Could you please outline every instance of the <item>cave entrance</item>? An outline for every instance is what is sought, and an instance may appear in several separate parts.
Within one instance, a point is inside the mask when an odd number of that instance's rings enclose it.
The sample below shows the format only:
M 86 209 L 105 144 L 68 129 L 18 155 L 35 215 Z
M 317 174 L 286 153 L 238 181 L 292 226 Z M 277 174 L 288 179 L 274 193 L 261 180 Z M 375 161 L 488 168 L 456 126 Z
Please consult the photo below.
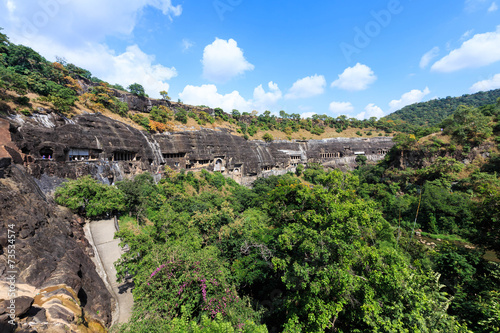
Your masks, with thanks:
M 219 172 L 223 171 L 224 167 L 223 166 L 223 160 L 219 158 L 219 159 L 216 160 L 215 164 L 214 171 Z
M 42 159 L 52 159 L 53 157 L 53 149 L 48 147 L 45 147 L 40 150 L 40 155 Z
M 124 151 L 115 151 L 113 154 L 113 160 L 116 161 L 132 161 L 136 160 L 136 153 L 132 152 Z

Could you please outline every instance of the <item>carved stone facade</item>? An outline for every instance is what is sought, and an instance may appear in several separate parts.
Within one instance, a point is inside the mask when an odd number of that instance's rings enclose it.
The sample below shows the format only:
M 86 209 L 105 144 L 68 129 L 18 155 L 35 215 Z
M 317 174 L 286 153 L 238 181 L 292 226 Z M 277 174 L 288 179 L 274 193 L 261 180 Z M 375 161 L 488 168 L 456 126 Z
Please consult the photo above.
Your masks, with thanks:
M 151 172 L 159 177 L 166 165 L 175 170 L 184 169 L 194 171 L 205 170 L 219 172 L 243 184 L 248 184 L 258 177 L 285 173 L 294 170 L 298 164 L 319 163 L 326 167 L 352 169 L 356 164 L 355 159 L 358 154 L 366 155 L 369 161 L 380 161 L 393 145 L 391 138 L 381 137 L 367 139 L 361 138 L 338 138 L 319 140 L 274 141 L 269 143 L 262 141 L 249 141 L 225 131 L 204 130 L 152 135 L 101 115 L 91 114 L 77 116 L 70 120 L 53 114 L 26 118 L 16 117 L 10 119 L 10 130 L 12 139 L 22 153 L 24 163 L 33 175 L 39 179 L 43 174 L 50 177 L 73 178 L 86 174 L 91 174 L 105 183 L 110 183 L 146 171 Z

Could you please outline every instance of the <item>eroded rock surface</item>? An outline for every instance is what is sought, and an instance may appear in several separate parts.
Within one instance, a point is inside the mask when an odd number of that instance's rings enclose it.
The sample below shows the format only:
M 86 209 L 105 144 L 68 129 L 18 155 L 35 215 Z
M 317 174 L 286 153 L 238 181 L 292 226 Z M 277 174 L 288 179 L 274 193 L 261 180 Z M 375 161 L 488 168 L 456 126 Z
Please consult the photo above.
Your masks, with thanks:
M 315 162 L 334 168 L 351 169 L 356 166 L 355 158 L 359 155 L 366 155 L 369 161 L 380 161 L 393 145 L 391 138 L 380 137 L 372 138 L 339 138 L 322 140 L 296 141 L 276 141 L 269 143 L 261 141 L 248 141 L 225 130 L 206 130 L 151 135 L 101 115 L 91 114 L 77 116 L 70 120 L 51 113 L 27 118 L 12 118 L 10 129 L 13 140 L 22 153 L 21 157 L 29 172 L 38 180 L 42 189 L 49 189 L 59 185 L 57 179 L 77 177 L 90 174 L 105 183 L 110 183 L 147 171 L 159 175 L 167 165 L 174 169 L 219 171 L 243 184 L 251 183 L 255 178 L 275 174 L 282 174 L 294 170 L 297 165 Z
M 71 212 L 56 205 L 42 193 L 30 175 L 25 171 L 23 166 L 13 164 L 5 170 L 4 177 L 0 179 L 0 235 L 7 235 L 9 226 L 15 233 L 15 268 L 17 272 L 15 281 L 16 289 L 16 316 L 20 317 L 19 328 L 28 325 L 30 319 L 38 318 L 37 332 L 52 332 L 53 325 L 64 326 L 70 331 L 78 332 L 78 323 L 89 321 L 95 321 L 106 327 L 111 321 L 111 297 L 102 281 L 96 272 L 95 267 L 89 256 L 92 254 L 80 223 Z M 9 243 L 3 238 L 0 242 L 0 275 L 4 276 L 6 272 L 12 270 L 7 264 L 7 251 Z M 9 300 L 7 283 L 2 279 L 0 287 L 0 300 Z M 56 308 L 53 301 L 59 301 Z M 4 307 L 0 303 L 0 310 Z

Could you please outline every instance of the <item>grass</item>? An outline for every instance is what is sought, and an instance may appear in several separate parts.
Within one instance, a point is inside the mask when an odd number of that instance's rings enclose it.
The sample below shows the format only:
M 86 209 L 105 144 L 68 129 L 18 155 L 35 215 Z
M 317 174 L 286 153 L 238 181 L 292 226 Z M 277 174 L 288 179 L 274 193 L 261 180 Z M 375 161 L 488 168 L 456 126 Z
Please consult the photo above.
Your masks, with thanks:
M 124 215 L 119 218 L 118 223 L 121 231 L 123 229 L 130 230 L 136 235 L 140 234 L 141 233 L 141 229 L 138 224 L 136 219 L 134 217 L 126 216 Z

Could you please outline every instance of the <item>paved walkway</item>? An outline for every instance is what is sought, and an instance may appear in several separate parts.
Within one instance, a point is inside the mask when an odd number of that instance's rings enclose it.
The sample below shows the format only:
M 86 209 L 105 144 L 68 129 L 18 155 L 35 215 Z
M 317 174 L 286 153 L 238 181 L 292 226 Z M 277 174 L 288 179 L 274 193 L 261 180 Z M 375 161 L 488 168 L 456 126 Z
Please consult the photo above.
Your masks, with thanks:
M 89 228 L 93 242 L 98 252 L 102 266 L 107 276 L 108 281 L 111 286 L 114 296 L 117 301 L 117 308 L 113 315 L 113 324 L 118 323 L 126 323 L 130 318 L 132 313 L 133 297 L 131 290 L 133 283 L 130 281 L 118 283 L 116 277 L 116 271 L 114 264 L 120 257 L 122 253 L 122 249 L 119 245 L 120 239 L 114 239 L 115 228 L 113 219 L 100 221 L 91 222 Z

